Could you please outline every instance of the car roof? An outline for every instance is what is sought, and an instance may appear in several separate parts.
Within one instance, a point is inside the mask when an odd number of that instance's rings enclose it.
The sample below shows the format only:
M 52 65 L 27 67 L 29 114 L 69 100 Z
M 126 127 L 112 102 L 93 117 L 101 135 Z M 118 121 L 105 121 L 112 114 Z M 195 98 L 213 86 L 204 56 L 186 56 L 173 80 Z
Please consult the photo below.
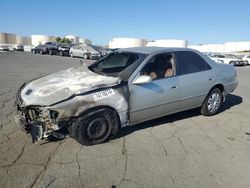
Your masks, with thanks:
M 188 48 L 176 48 L 160 47 L 134 47 L 132 48 L 127 48 L 119 49 L 116 51 L 121 52 L 132 52 L 144 54 L 159 53 L 165 52 L 182 51 L 196 51 Z

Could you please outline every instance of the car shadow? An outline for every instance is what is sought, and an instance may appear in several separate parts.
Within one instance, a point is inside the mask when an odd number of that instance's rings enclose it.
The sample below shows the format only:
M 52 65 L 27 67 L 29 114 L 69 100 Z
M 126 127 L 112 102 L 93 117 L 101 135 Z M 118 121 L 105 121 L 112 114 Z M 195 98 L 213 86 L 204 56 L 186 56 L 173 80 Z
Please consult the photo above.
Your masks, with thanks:
M 166 116 L 152 120 L 148 121 L 132 126 L 130 126 L 122 128 L 114 139 L 116 139 L 120 138 L 137 131 L 145 129 L 150 127 L 154 127 L 159 125 L 169 123 L 180 120 L 191 118 L 196 116 L 200 116 L 200 108 L 196 108 L 194 109 L 185 111 Z M 243 102 L 242 97 L 236 95 L 230 94 L 228 96 L 227 94 L 226 100 L 223 104 L 219 112 L 220 113 L 224 112 L 224 111 L 228 110 L 232 107 L 238 105 Z
M 243 98 L 239 96 L 232 94 L 230 94 L 226 96 L 226 99 L 221 108 L 219 112 L 219 113 L 227 110 L 234 106 L 238 105 L 243 102 Z

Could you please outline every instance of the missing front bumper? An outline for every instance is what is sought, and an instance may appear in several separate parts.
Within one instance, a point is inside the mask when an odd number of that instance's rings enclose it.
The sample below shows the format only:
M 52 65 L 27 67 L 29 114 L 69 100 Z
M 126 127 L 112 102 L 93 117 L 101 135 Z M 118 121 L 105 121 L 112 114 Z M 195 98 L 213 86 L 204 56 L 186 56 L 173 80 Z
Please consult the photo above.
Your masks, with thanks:
M 20 126 L 18 127 L 22 127 L 20 128 L 27 133 L 29 133 L 31 134 L 32 142 L 35 143 L 36 143 L 43 138 L 44 138 L 43 123 L 38 121 L 32 122 L 33 123 L 28 123 L 25 118 L 26 117 L 21 116 L 17 114 L 15 114 L 14 117 L 16 124 Z
M 58 127 L 57 125 L 53 126 L 57 128 L 51 130 L 51 126 L 50 126 L 44 122 L 39 121 L 27 122 L 26 118 L 16 113 L 14 116 L 15 121 L 18 126 L 21 127 L 22 130 L 31 135 L 32 141 L 33 143 L 37 143 L 42 139 L 43 139 L 47 138 L 51 136 L 57 139 L 63 139 L 68 137 L 69 133 L 67 128 L 68 122 L 66 119 L 58 122 Z

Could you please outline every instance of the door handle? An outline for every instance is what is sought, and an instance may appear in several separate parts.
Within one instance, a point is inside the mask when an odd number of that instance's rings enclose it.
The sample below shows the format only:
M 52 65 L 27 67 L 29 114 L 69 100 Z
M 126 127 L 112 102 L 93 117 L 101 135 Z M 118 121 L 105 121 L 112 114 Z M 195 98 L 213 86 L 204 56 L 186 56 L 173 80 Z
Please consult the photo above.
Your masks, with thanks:
M 176 86 L 172 86 L 171 89 L 176 89 L 178 87 Z
M 211 81 L 213 80 L 213 79 L 212 77 L 207 80 Z

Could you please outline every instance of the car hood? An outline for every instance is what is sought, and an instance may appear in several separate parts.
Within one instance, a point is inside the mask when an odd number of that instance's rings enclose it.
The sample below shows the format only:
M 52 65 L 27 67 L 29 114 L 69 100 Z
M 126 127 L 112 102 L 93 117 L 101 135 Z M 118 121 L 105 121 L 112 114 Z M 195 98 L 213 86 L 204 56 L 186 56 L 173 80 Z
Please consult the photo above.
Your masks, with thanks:
M 21 92 L 21 96 L 25 106 L 32 105 L 40 105 L 45 106 L 53 104 L 70 97 L 75 94 L 80 94 L 99 88 L 112 86 L 116 85 L 120 83 L 120 78 L 114 77 L 105 76 L 97 74 L 91 71 L 85 66 L 79 66 L 81 67 L 76 67 L 64 70 L 36 79 L 25 85 Z

